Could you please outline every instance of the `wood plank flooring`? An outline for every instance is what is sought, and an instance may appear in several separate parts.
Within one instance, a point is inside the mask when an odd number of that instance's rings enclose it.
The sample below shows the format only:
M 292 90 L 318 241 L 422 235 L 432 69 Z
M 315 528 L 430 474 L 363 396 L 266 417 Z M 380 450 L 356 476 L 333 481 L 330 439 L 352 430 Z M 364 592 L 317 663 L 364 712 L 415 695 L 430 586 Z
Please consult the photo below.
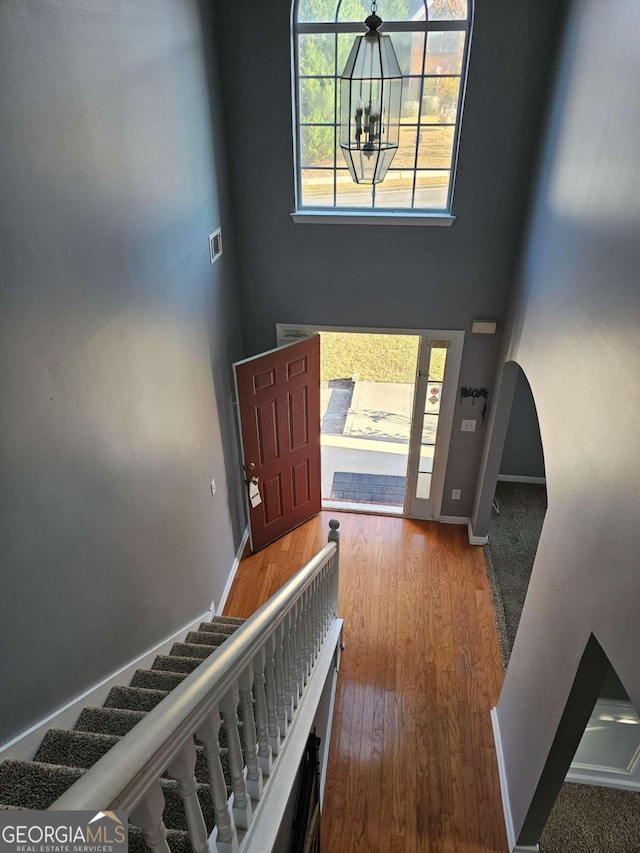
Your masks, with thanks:
M 241 561 L 224 614 L 247 617 L 326 542 L 329 517 L 339 518 L 341 539 L 339 615 L 345 620 L 345 647 L 339 674 L 322 823 L 322 852 L 330 853 L 506 853 L 507 847 L 489 712 L 497 701 L 503 674 L 482 547 L 469 547 L 466 528 L 390 517 L 325 512 L 268 548 Z

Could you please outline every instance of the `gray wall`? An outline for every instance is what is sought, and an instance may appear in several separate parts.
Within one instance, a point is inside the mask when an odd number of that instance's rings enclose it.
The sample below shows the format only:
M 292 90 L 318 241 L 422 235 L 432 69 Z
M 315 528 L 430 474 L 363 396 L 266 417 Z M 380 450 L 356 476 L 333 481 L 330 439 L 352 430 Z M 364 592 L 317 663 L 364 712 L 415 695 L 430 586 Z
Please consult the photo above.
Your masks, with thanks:
M 512 407 L 500 467 L 500 474 L 504 475 L 543 478 L 545 474 L 543 450 L 535 404 L 526 376 L 520 370 L 516 383 Z
M 242 355 L 215 78 L 215 58 L 205 46 L 211 27 L 196 3 L 185 0 L 94 0 L 90 3 L 6 0 L 0 4 L 0 234 L 0 351 L 2 471 L 0 490 L 1 593 L 0 598 L 0 743 L 166 637 L 220 599 L 243 527 L 235 485 L 228 496 L 228 475 L 235 484 L 237 467 L 228 362 Z M 221 222 L 226 229 L 225 254 L 213 268 L 208 263 L 207 235 Z M 208 480 L 216 476 L 219 494 L 211 499 Z
M 550 0 L 514 4 L 505 0 L 478 3 L 471 55 L 471 66 L 462 133 L 454 211 L 458 218 L 452 228 L 293 224 L 290 218 L 294 205 L 290 62 L 290 0 L 273 0 L 268 10 L 256 0 L 239 3 L 218 0 L 218 33 L 222 65 L 223 97 L 227 122 L 238 245 L 242 247 L 240 266 L 247 350 L 250 355 L 275 345 L 275 322 L 391 327 L 469 329 L 474 316 L 502 321 L 521 230 L 545 90 L 563 5 Z M 458 406 L 445 487 L 444 515 L 469 515 L 485 429 L 480 422 L 476 434 L 460 434 L 460 419 L 479 415 L 470 403 Z M 460 385 L 491 387 L 498 356 L 499 337 L 467 335 Z M 447 500 L 453 487 L 462 489 L 461 501 Z
M 534 394 L 544 447 L 549 504 L 520 626 L 498 706 L 510 800 L 516 831 L 523 825 L 589 636 L 593 632 L 636 705 L 640 709 L 639 531 L 640 505 L 640 384 L 640 286 L 640 104 L 637 81 L 640 77 L 640 8 L 635 0 L 575 0 L 564 50 L 535 210 L 505 355 L 522 365 Z

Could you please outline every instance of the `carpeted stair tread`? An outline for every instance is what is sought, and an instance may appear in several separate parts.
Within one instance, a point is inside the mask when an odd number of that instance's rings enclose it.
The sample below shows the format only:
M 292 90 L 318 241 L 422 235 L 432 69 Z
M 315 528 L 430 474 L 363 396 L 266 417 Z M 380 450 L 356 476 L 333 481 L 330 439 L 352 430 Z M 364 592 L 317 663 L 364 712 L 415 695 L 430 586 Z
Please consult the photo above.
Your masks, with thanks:
M 228 635 L 217 632 L 205 631 L 193 631 L 188 633 L 185 639 L 185 642 L 191 644 L 202 644 L 218 646 L 228 639 Z
M 55 765 L 86 769 L 90 767 L 106 754 L 120 739 L 116 736 L 94 733 L 51 729 L 47 731 L 34 757 L 34 761 Z
M 174 689 L 183 681 L 187 674 L 185 673 L 168 672 L 156 670 L 143 670 L 141 669 L 136 671 L 131 682 L 131 687 L 141 687 L 153 690 L 161 690 L 170 691 Z
M 140 687 L 114 687 L 110 691 L 104 704 L 104 708 L 109 708 L 147 712 L 151 710 L 168 695 L 168 690 L 151 689 Z
M 217 616 L 211 621 L 214 623 L 229 624 L 237 626 L 241 626 L 247 620 L 244 618 L 233 617 L 227 616 Z
M 152 665 L 152 671 L 165 671 L 175 673 L 180 673 L 189 674 L 195 670 L 203 661 L 199 658 L 158 655 Z
M 80 769 L 32 761 L 7 760 L 0 765 L 0 801 L 9 806 L 20 806 L 28 809 L 45 810 L 82 776 L 84 771 Z
M 200 624 L 198 631 L 210 632 L 212 633 L 223 634 L 228 637 L 232 635 L 240 626 L 236 625 L 231 625 L 214 621 L 215 622 L 204 622 Z
M 146 712 L 134 710 L 105 707 L 101 708 L 87 707 L 81 713 L 74 727 L 74 731 L 90 732 L 121 737 L 125 735 L 141 720 L 146 716 Z
M 204 644 L 174 643 L 170 652 L 170 656 L 186 657 L 199 658 L 201 661 L 205 659 L 215 652 L 217 647 Z

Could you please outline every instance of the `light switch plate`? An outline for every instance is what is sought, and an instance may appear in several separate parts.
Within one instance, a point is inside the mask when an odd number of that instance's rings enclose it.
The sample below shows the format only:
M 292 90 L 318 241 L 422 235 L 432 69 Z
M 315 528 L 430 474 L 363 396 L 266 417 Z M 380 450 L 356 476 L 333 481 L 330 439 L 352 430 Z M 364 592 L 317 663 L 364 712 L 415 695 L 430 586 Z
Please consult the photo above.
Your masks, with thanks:
M 451 499 L 454 500 L 460 500 L 461 496 L 461 490 L 459 489 L 453 489 L 451 495 Z
M 461 431 L 466 432 L 475 432 L 476 428 L 476 420 L 470 419 L 463 419 L 461 426 Z
M 211 480 L 210 486 L 211 492 L 211 496 L 214 496 L 216 492 L 216 482 L 215 478 Z

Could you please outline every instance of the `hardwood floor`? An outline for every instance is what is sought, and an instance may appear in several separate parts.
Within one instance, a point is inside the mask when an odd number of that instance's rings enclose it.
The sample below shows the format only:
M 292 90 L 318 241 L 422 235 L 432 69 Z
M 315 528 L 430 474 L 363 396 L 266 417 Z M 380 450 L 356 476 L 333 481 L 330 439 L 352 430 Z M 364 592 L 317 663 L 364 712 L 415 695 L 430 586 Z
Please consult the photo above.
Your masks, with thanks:
M 482 547 L 469 547 L 466 528 L 390 517 L 325 512 L 264 550 L 241 561 L 225 610 L 226 615 L 248 616 L 326 542 L 329 517 L 339 518 L 341 539 L 339 615 L 345 620 L 345 644 L 337 691 L 322 823 L 322 853 L 505 853 L 507 846 L 489 712 L 497 701 L 503 674 Z

